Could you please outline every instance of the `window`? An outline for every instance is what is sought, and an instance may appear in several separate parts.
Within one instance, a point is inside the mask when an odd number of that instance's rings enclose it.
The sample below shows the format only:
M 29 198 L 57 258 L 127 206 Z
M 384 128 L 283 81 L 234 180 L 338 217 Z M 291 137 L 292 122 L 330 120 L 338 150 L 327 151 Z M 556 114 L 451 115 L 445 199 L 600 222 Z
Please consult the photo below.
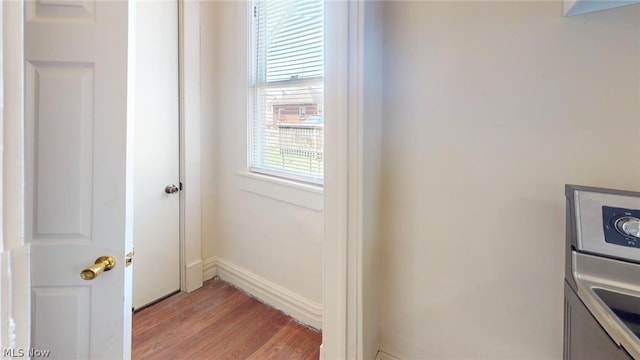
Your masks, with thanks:
M 324 160 L 324 31 L 323 0 L 259 0 L 254 3 L 253 12 L 254 24 L 251 42 L 254 53 L 252 81 L 252 108 L 250 114 L 249 169 L 253 172 L 316 184 L 323 184 Z

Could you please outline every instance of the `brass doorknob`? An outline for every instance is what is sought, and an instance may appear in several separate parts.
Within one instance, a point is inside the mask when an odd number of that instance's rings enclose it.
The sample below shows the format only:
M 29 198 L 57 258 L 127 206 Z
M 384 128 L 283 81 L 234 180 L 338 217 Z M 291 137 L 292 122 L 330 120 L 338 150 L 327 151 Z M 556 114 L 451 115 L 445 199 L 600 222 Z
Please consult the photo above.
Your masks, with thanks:
M 116 264 L 115 258 L 111 256 L 102 256 L 97 258 L 94 264 L 87 268 L 82 271 L 80 275 L 82 279 L 87 280 L 92 280 L 102 273 L 104 271 L 108 271 L 114 268 Z

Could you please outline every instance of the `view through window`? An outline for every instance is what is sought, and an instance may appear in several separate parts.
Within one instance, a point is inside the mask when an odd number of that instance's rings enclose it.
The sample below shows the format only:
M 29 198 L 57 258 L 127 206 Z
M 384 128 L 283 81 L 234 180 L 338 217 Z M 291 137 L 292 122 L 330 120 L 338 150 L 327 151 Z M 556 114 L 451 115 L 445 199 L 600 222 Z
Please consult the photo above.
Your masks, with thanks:
M 250 122 L 250 142 L 249 155 L 250 171 L 322 185 L 324 168 L 324 31 L 323 0 L 261 0 L 254 3 L 253 12 L 254 27 L 252 42 L 255 50 L 253 76 L 253 105 Z

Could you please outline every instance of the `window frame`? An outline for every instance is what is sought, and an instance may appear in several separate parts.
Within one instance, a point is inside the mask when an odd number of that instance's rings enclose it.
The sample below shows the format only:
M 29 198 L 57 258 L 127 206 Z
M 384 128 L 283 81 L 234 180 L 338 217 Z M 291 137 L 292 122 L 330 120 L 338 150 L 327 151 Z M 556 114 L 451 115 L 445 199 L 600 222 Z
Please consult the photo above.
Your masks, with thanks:
M 258 130 L 266 132 L 266 115 L 260 110 L 263 106 L 259 103 L 265 98 L 258 93 L 272 89 L 321 84 L 323 97 L 325 96 L 324 89 L 325 75 L 321 76 L 302 78 L 292 77 L 286 80 L 266 81 L 266 64 L 258 64 L 260 54 L 258 48 L 259 12 L 259 4 L 268 0 L 253 0 L 249 2 L 248 51 L 248 62 L 249 81 L 248 86 L 247 123 L 246 170 L 248 175 L 256 175 L 248 177 L 261 180 L 272 178 L 269 182 L 281 180 L 284 185 L 297 184 L 296 188 L 308 188 L 315 193 L 324 186 L 324 171 L 318 176 L 311 174 L 297 173 L 276 167 L 271 167 L 262 160 L 256 160 L 256 155 L 265 156 L 264 148 L 260 151 L 256 151 L 257 143 L 256 139 L 267 142 L 267 136 L 255 134 Z M 321 164 L 324 169 L 324 145 L 323 146 Z M 325 129 L 322 123 L 322 140 L 324 144 Z M 324 68 L 324 46 L 323 48 L 323 70 Z M 260 66 L 265 73 L 260 74 Z M 323 34 L 325 29 L 323 19 Z

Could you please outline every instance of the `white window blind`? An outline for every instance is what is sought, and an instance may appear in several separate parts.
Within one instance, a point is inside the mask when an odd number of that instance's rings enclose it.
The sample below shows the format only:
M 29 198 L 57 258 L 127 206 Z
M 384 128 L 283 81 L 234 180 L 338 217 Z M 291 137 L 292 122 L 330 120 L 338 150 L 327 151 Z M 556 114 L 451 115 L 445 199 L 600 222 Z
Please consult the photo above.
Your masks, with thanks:
M 324 168 L 324 31 L 323 0 L 259 0 L 254 3 L 254 27 L 252 43 L 255 49 L 253 79 L 253 103 L 250 122 L 251 131 L 249 153 L 250 171 L 318 184 L 322 184 Z

